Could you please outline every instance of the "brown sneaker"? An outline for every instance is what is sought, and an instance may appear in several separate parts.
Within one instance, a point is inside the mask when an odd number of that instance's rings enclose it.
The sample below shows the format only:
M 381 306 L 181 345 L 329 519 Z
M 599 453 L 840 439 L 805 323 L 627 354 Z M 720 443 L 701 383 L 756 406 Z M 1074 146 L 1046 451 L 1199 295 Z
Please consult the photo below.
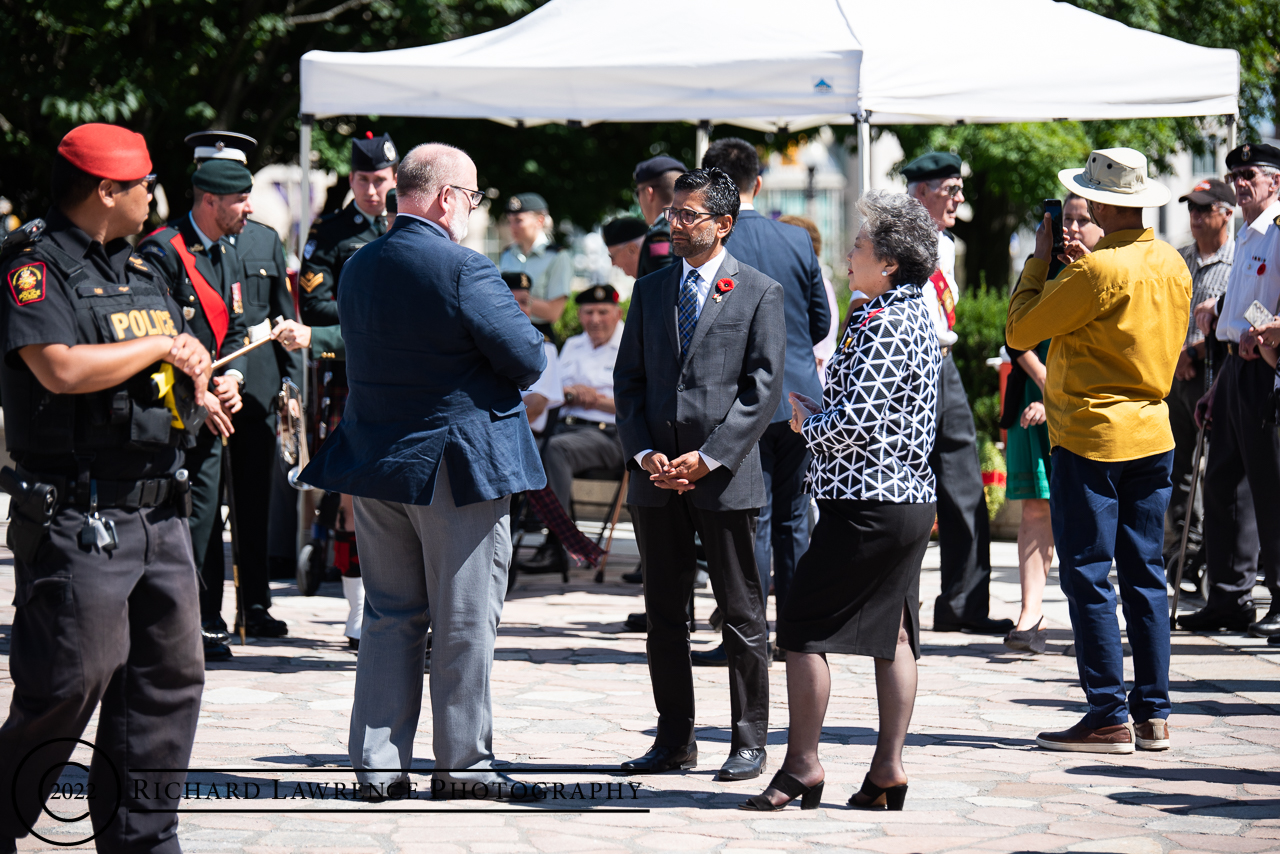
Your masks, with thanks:
M 1153 719 L 1135 724 L 1134 729 L 1138 749 L 1157 751 L 1168 750 L 1171 745 L 1169 734 L 1169 727 L 1167 721 L 1163 719 Z
M 1128 754 L 1134 752 L 1134 742 L 1130 725 L 1126 723 L 1091 730 L 1082 723 L 1078 723 L 1066 731 L 1040 733 L 1035 740 L 1040 747 L 1053 750 L 1079 752 L 1117 754 Z

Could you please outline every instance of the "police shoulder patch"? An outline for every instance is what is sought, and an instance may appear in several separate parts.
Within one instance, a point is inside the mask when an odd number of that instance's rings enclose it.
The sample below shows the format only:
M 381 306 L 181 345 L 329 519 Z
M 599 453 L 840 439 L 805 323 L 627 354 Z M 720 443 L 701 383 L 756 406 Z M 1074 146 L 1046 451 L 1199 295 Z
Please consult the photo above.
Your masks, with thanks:
M 42 300 L 45 296 L 47 272 L 44 262 L 32 262 L 16 268 L 9 273 L 8 282 L 17 305 L 25 305 Z
M 300 284 L 304 291 L 308 293 L 312 291 L 324 281 L 324 274 L 312 271 L 301 275 L 300 280 Z

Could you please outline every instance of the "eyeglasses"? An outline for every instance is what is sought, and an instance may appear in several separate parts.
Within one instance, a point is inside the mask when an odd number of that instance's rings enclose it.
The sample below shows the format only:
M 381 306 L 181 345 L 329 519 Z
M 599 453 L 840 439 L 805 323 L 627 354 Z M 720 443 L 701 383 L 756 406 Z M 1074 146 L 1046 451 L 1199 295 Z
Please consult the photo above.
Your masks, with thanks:
M 691 226 L 703 218 L 715 216 L 716 215 L 709 212 L 696 210 L 687 208 L 682 208 L 666 207 L 663 212 L 669 222 L 673 224 L 677 224 L 687 227 Z
M 470 189 L 455 185 L 446 185 L 447 188 L 456 190 L 464 194 L 467 198 L 472 208 L 477 208 L 486 196 L 482 191 Z
M 148 174 L 142 178 L 128 183 L 121 186 L 123 192 L 127 192 L 139 185 L 143 185 L 148 194 L 152 194 L 158 181 L 158 174 Z
M 1225 182 L 1228 183 L 1238 180 L 1246 182 L 1252 182 L 1260 171 L 1253 168 L 1243 168 L 1226 173 L 1224 177 Z
M 937 187 L 938 191 L 950 197 L 954 197 L 962 194 L 964 190 L 963 184 L 954 184 L 951 185 Z
M 1218 207 L 1216 204 L 1200 204 L 1188 201 L 1188 211 L 1190 215 L 1197 215 L 1204 216 L 1215 212 Z

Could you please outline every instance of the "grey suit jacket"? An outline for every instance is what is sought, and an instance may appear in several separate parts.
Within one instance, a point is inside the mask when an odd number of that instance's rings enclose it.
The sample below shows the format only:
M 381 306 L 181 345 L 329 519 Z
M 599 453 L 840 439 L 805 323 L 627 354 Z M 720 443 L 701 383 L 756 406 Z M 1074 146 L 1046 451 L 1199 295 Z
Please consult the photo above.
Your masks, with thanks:
M 641 278 L 635 285 L 614 372 L 614 391 L 619 435 L 629 467 L 639 469 L 633 456 L 649 448 L 673 458 L 695 449 L 723 464 L 696 483 L 689 495 L 696 507 L 707 510 L 737 510 L 758 508 L 767 503 L 757 444 L 778 407 L 782 393 L 786 338 L 784 295 L 781 285 L 727 254 L 716 277 L 733 281 L 734 288 L 715 300 L 716 283 L 712 283 L 685 360 L 681 365 L 676 311 L 683 266 L 679 263 Z M 640 506 L 664 506 L 673 493 L 655 486 L 641 469 L 630 480 L 627 502 Z

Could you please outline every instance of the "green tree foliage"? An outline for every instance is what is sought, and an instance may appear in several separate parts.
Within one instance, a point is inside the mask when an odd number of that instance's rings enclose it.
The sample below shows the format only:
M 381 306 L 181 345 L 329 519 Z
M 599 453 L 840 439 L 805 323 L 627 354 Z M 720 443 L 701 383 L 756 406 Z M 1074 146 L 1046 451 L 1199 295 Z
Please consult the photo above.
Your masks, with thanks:
M 1000 413 L 998 371 L 987 366 L 986 360 L 997 355 L 1004 342 L 1004 330 L 1008 307 L 1008 298 L 1004 290 L 987 287 L 983 281 L 979 287 L 970 288 L 956 306 L 956 321 L 954 330 L 959 338 L 953 348 L 953 357 L 972 406 L 978 433 L 996 441 L 1000 438 L 998 425 Z

